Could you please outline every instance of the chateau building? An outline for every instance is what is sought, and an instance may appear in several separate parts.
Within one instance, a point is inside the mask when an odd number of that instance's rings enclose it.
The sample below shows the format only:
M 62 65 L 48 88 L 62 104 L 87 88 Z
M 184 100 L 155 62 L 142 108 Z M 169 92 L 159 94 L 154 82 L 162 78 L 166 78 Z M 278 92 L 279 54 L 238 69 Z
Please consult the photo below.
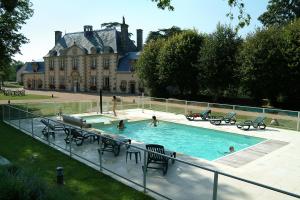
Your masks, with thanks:
M 48 90 L 83 92 L 95 92 L 101 89 L 105 91 L 124 93 L 138 93 L 144 89 L 139 82 L 134 71 L 134 64 L 138 57 L 143 45 L 143 31 L 140 29 L 137 30 L 137 45 L 129 38 L 128 27 L 123 16 L 120 32 L 115 28 L 97 30 L 93 30 L 93 26 L 85 25 L 82 32 L 68 33 L 63 36 L 61 31 L 55 31 L 55 45 L 44 58 L 44 63 L 37 66 L 43 66 L 39 68 L 27 67 L 29 69 L 24 73 L 25 66 L 22 67 L 23 71 L 18 72 L 20 78 L 23 83 L 25 88 L 34 89 L 38 89 L 42 88 Z M 35 62 L 25 63 L 30 66 L 36 66 Z M 39 84 L 32 84 L 36 82 L 37 80 Z

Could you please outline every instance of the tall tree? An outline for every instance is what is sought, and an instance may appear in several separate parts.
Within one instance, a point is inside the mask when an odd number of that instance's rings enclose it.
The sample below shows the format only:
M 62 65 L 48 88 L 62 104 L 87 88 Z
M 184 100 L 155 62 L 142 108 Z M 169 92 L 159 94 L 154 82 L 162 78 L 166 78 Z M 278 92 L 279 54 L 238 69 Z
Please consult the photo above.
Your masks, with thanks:
M 146 40 L 146 44 L 147 43 L 151 40 L 164 39 L 166 39 L 178 33 L 180 33 L 184 30 L 180 30 L 182 29 L 176 26 L 172 26 L 171 28 L 160 29 L 157 31 L 151 31 L 148 36 Z
M 0 74 L 5 74 L 5 67 L 9 66 L 13 55 L 17 53 L 21 53 L 20 50 L 20 46 L 28 42 L 29 41 L 23 34 L 19 33 L 20 29 L 33 14 L 33 10 L 31 8 L 32 5 L 29 0 L 19 0 L 15 6 L 13 4 L 14 9 L 4 9 L 0 8 L 0 59 Z M 8 1 L 6 0 L 2 1 L 2 3 Z M 16 2 L 14 0 L 10 2 Z
M 239 56 L 239 67 L 236 74 L 239 74 L 242 86 L 243 86 L 248 94 L 259 102 L 262 98 L 268 98 L 272 104 L 276 101 L 279 96 L 286 92 L 286 89 L 290 74 L 287 66 L 287 62 L 285 54 L 285 48 L 286 44 L 283 38 L 282 28 L 278 27 L 271 27 L 267 29 L 258 30 L 255 34 L 248 36 L 242 46 Z
M 166 83 L 174 89 L 178 89 L 181 95 L 188 94 L 196 94 L 198 90 L 197 87 L 197 77 L 198 71 L 195 65 L 197 61 L 197 56 L 200 49 L 202 45 L 203 39 L 196 31 L 188 30 L 169 38 L 163 47 L 160 52 L 159 59 L 159 81 Z
M 236 29 L 242 28 L 245 26 L 250 24 L 250 22 L 251 18 L 249 14 L 245 12 L 245 5 L 243 0 L 227 0 L 228 4 L 231 9 L 230 12 L 227 13 L 227 17 L 228 17 L 232 20 L 234 19 L 234 15 L 232 11 L 233 8 L 237 8 L 238 9 L 238 13 L 237 18 L 239 22 L 237 26 L 236 25 Z M 171 0 L 152 0 L 150 1 L 156 2 L 158 8 L 163 9 L 163 10 L 167 8 L 168 10 L 173 11 L 174 9 L 174 8 L 171 3 L 173 1 Z
M 267 11 L 262 14 L 258 19 L 262 22 L 263 25 L 268 27 L 274 25 L 282 25 L 292 21 L 300 17 L 300 1 L 298 0 L 269 0 L 267 8 Z
M 206 92 L 214 97 L 214 100 L 221 96 L 227 95 L 228 93 L 232 93 L 232 88 L 236 88 L 234 86 L 235 79 L 234 78 L 234 68 L 236 65 L 236 56 L 238 52 L 238 49 L 242 42 L 242 40 L 232 28 L 228 26 L 218 24 L 216 31 L 206 37 L 204 44 L 199 54 L 198 66 L 200 71 L 199 75 L 199 79 L 202 80 L 202 89 L 206 90 Z
M 146 44 L 136 64 L 135 65 L 136 70 L 139 77 L 143 82 L 144 86 L 149 90 L 150 90 L 150 94 L 156 96 L 164 96 L 165 92 L 164 87 L 165 89 L 165 85 L 159 81 L 159 77 L 158 58 L 160 51 L 163 46 L 165 41 L 161 39 L 157 40 L 153 40 Z

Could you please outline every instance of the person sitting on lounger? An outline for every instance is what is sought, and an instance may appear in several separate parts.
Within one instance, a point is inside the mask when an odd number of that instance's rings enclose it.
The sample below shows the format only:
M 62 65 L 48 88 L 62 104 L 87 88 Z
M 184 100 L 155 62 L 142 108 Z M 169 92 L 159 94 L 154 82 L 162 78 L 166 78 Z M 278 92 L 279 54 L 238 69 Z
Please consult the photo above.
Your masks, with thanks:
M 118 123 L 117 127 L 119 130 L 123 130 L 125 128 L 124 121 L 122 120 L 120 120 L 119 125 Z
M 157 116 L 152 116 L 152 120 L 151 124 L 155 127 L 157 126 L 158 122 L 157 118 L 155 117 Z

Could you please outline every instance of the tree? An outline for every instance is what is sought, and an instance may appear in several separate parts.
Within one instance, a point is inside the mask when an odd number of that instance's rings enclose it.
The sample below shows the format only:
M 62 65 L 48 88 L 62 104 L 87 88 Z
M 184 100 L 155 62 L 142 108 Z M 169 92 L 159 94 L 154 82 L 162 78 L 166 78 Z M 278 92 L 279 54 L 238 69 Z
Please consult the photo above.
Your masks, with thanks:
M 158 72 L 159 71 L 158 66 L 158 59 L 159 53 L 164 44 L 165 41 L 161 39 L 157 40 L 153 40 L 146 44 L 135 66 L 136 71 L 139 77 L 143 82 L 144 86 L 149 89 L 151 95 L 158 96 L 163 96 L 165 93 L 165 89 L 164 91 L 165 85 L 158 81 L 159 77 Z
M 267 8 L 267 11 L 262 14 L 258 19 L 262 22 L 263 25 L 268 27 L 274 25 L 282 25 L 292 21 L 300 17 L 300 1 L 298 0 L 269 0 Z
M 249 25 L 250 23 L 251 18 L 250 15 L 245 12 L 245 5 L 243 1 L 244 0 L 227 0 L 228 4 L 232 10 L 233 8 L 237 8 L 238 10 L 238 14 L 237 19 L 238 17 L 239 22 L 236 28 L 237 29 L 242 28 L 246 25 Z M 174 9 L 175 8 L 171 5 L 171 1 L 173 0 L 150 0 L 157 3 L 157 7 L 164 10 L 166 8 L 168 8 L 168 10 L 173 11 Z M 231 17 L 230 18 L 232 21 L 234 18 L 232 11 L 229 11 L 231 12 L 227 13 L 227 17 Z
M 178 33 L 180 33 L 184 30 L 181 30 L 179 27 L 175 26 L 170 27 L 172 28 L 160 29 L 157 31 L 151 31 L 148 36 L 146 42 L 147 44 L 150 40 L 165 39 L 166 39 Z
M 204 43 L 202 48 L 199 53 L 198 65 L 199 69 L 199 81 L 200 79 L 202 84 L 200 87 L 213 96 L 215 101 L 219 97 L 233 92 L 231 90 L 233 89 L 235 84 L 234 73 L 234 68 L 236 65 L 236 56 L 238 52 L 238 49 L 242 42 L 242 40 L 237 34 L 231 27 L 218 24 L 216 31 L 209 35 L 205 37 Z
M 197 77 L 198 71 L 195 65 L 197 58 L 198 53 L 202 45 L 203 39 L 196 31 L 188 30 L 170 37 L 162 48 L 159 55 L 159 78 L 160 82 L 166 83 L 170 86 L 175 90 L 178 89 L 181 95 L 188 94 L 196 94 L 198 90 L 197 83 Z
M 285 58 L 287 67 L 286 68 L 286 72 L 288 77 L 288 81 L 284 83 L 285 87 L 284 90 L 287 94 L 287 99 L 290 102 L 297 99 L 298 103 L 300 99 L 300 86 L 299 82 L 300 78 L 300 28 L 300 19 L 299 19 L 295 21 L 295 22 L 288 25 L 283 28 L 283 34 L 284 39 L 283 43 L 285 44 L 283 53 L 284 53 Z M 294 94 L 299 94 L 297 95 Z
M 19 32 L 23 24 L 25 24 L 27 19 L 28 19 L 33 15 L 33 11 L 31 8 L 31 4 L 29 0 L 21 0 L 17 2 L 17 3 L 14 9 L 8 9 L 8 10 L 0 8 L 0 59 L 0 74 L 5 74 L 5 68 L 10 65 L 12 60 L 12 56 L 17 53 L 20 53 L 20 46 L 28 42 L 29 41 L 24 35 Z M 7 0 L 2 1 L 2 3 L 6 2 Z M 15 1 L 10 1 L 13 2 Z
M 121 26 L 121 23 L 117 22 L 106 22 L 108 23 L 103 23 L 102 22 L 101 27 L 110 28 L 116 28 Z
M 263 98 L 268 98 L 272 104 L 276 102 L 277 98 L 285 93 L 290 74 L 287 65 L 287 61 L 285 55 L 285 43 L 282 32 L 282 28 L 278 27 L 271 27 L 267 29 L 258 30 L 255 34 L 248 36 L 243 44 L 238 57 L 239 63 L 239 67 L 236 73 L 239 74 L 242 86 L 248 94 L 259 102 Z

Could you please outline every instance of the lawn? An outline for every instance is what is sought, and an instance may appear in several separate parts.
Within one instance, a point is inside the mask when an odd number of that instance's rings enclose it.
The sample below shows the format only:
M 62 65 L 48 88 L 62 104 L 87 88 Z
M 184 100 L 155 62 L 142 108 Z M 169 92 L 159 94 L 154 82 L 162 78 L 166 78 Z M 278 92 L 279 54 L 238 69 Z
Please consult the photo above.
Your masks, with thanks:
M 0 125 L 1 134 L 0 135 L 0 154 L 15 164 L 21 166 L 25 169 L 34 169 L 38 176 L 45 180 L 49 185 L 49 186 L 59 190 L 67 199 L 77 200 L 88 199 L 92 200 L 97 199 L 113 199 L 111 200 L 120 199 L 124 200 L 135 199 L 152 199 L 152 198 L 125 185 L 73 159 L 39 142 L 16 129 L 5 124 L 1 120 Z M 64 166 L 65 181 L 65 185 L 60 188 L 55 184 L 56 178 L 56 172 L 55 170 L 57 166 Z M 32 159 L 33 154 L 37 155 L 37 159 Z
M 27 94 L 24 96 L 6 96 L 2 93 L 0 93 L 0 100 L 21 100 L 36 99 L 50 99 L 51 97 L 52 96 L 41 95 Z

